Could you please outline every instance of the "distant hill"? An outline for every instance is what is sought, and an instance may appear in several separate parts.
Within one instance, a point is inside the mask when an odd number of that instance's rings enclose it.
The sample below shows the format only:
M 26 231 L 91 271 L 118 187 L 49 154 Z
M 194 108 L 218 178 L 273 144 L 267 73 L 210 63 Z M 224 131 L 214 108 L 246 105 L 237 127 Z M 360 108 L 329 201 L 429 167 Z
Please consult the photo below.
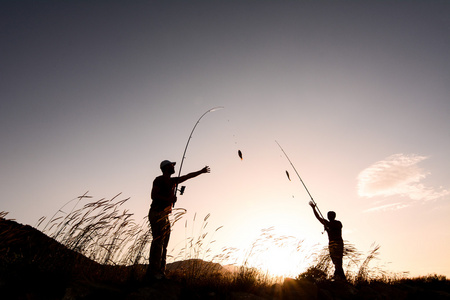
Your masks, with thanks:
M 72 268 L 77 264 L 90 265 L 94 266 L 98 264 L 92 260 L 74 251 L 67 248 L 38 230 L 28 225 L 23 225 L 11 220 L 0 219 L 0 267 L 7 267 L 8 263 L 34 265 L 42 271 L 51 271 L 60 270 L 66 272 L 73 272 Z
M 167 264 L 166 268 L 168 271 L 183 270 L 196 270 L 201 271 L 206 273 L 207 272 L 227 272 L 227 270 L 218 263 L 215 263 L 204 261 L 200 259 L 187 259 L 189 260 L 178 261 L 171 263 Z
M 70 273 L 74 271 L 72 268 L 79 264 L 86 266 L 96 266 L 98 264 L 92 260 L 74 251 L 69 249 L 52 238 L 49 237 L 40 231 L 28 225 L 23 225 L 11 220 L 0 218 L 0 267 L 6 267 L 10 264 L 34 265 L 42 271 L 51 271 L 58 270 Z
M 97 268 L 99 264 L 80 254 L 69 249 L 40 231 L 28 225 L 23 225 L 11 220 L 0 218 L 0 294 L 3 299 L 17 299 L 21 298 L 25 299 L 30 295 L 39 295 L 39 298 L 32 299 L 57 299 L 65 293 L 66 288 L 74 278 L 79 277 L 82 269 L 83 272 Z

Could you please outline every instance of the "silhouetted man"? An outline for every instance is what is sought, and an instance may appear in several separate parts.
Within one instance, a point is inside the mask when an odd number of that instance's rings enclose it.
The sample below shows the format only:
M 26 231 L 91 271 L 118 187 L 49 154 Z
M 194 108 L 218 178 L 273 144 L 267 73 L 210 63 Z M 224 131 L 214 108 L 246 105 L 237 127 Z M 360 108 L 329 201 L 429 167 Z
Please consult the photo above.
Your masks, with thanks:
M 175 193 L 176 185 L 204 173 L 209 173 L 211 169 L 207 166 L 200 170 L 180 177 L 171 177 L 175 172 L 174 166 L 177 163 L 165 160 L 160 163 L 160 168 L 163 174 L 154 179 L 151 194 L 152 202 L 149 214 L 149 218 L 153 239 L 151 245 L 149 263 L 146 276 L 151 279 L 161 279 L 165 278 L 165 272 L 167 248 L 170 235 L 170 229 L 169 214 L 171 213 L 173 204 L 178 200 Z
M 336 218 L 336 213 L 333 211 L 329 211 L 327 215 L 329 220 L 322 218 L 319 214 L 316 209 L 316 205 L 312 200 L 309 203 L 313 210 L 314 214 L 319 221 L 323 224 L 328 235 L 329 241 L 329 248 L 330 256 L 335 268 L 334 278 L 337 279 L 346 280 L 345 274 L 343 270 L 343 257 L 344 245 L 342 237 L 342 223 L 334 218 Z

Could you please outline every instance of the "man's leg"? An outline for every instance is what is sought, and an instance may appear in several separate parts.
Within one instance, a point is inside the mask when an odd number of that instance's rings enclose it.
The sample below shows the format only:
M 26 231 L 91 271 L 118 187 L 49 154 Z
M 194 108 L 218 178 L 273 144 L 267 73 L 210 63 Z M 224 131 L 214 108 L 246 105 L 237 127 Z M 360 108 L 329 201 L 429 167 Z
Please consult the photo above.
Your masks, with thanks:
M 167 216 L 164 221 L 163 229 L 164 233 L 162 235 L 162 251 L 160 269 L 161 274 L 165 274 L 166 263 L 167 249 L 170 237 L 171 230 L 170 226 L 170 222 Z
M 149 212 L 149 219 L 151 227 L 152 235 L 152 240 L 150 249 L 149 266 L 148 264 L 147 275 L 151 276 L 160 273 L 161 266 L 161 262 L 163 250 L 164 226 L 164 222 L 161 222 L 161 214 L 153 212 Z

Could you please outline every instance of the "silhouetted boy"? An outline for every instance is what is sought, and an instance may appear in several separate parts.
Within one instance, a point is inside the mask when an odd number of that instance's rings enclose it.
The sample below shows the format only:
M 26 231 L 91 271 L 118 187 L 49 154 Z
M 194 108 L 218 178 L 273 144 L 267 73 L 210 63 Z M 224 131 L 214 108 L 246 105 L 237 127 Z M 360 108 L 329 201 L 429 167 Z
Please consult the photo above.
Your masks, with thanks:
M 327 215 L 329 220 L 322 218 L 319 214 L 316 209 L 316 205 L 312 200 L 309 203 L 313 210 L 314 214 L 319 221 L 323 224 L 328 235 L 329 241 L 329 250 L 331 259 L 335 267 L 335 271 L 334 276 L 335 279 L 346 280 L 345 274 L 343 270 L 343 257 L 344 245 L 342 237 L 342 223 L 334 218 L 336 218 L 336 213 L 333 211 L 329 211 Z

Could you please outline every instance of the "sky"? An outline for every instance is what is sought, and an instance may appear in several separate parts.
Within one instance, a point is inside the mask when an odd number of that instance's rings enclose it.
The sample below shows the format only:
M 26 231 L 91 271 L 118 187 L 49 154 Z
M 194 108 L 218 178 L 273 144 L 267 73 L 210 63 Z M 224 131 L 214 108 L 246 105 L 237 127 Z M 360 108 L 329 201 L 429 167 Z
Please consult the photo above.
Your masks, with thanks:
M 195 234 L 209 213 L 207 229 L 214 233 L 214 251 L 227 247 L 244 249 L 268 233 L 301 242 L 305 251 L 327 245 L 327 238 L 308 204 L 310 198 L 291 165 L 275 141 L 284 149 L 324 215 L 332 209 L 343 224 L 343 239 L 364 253 L 381 245 L 377 263 L 390 272 L 420 276 L 434 273 L 450 276 L 450 151 L 450 1 L 233 1 L 3 1 L 0 5 L 0 167 L 1 211 L 9 212 L 7 217 L 34 226 L 43 215 L 49 217 L 69 201 L 87 192 L 94 199 L 120 197 L 129 199 L 127 207 L 139 222 L 147 216 L 153 179 L 160 175 L 159 164 L 164 159 L 175 161 L 177 174 L 190 133 L 200 116 L 213 107 L 224 107 L 203 116 L 190 139 L 181 173 L 186 174 L 210 165 L 211 172 L 187 181 L 185 194 L 178 197 L 177 207 L 188 210 L 183 219 L 174 225 L 169 248 L 174 256 L 190 232 Z M 298 253 L 284 254 L 272 244 L 270 256 L 260 260 L 297 267 L 307 259 Z

